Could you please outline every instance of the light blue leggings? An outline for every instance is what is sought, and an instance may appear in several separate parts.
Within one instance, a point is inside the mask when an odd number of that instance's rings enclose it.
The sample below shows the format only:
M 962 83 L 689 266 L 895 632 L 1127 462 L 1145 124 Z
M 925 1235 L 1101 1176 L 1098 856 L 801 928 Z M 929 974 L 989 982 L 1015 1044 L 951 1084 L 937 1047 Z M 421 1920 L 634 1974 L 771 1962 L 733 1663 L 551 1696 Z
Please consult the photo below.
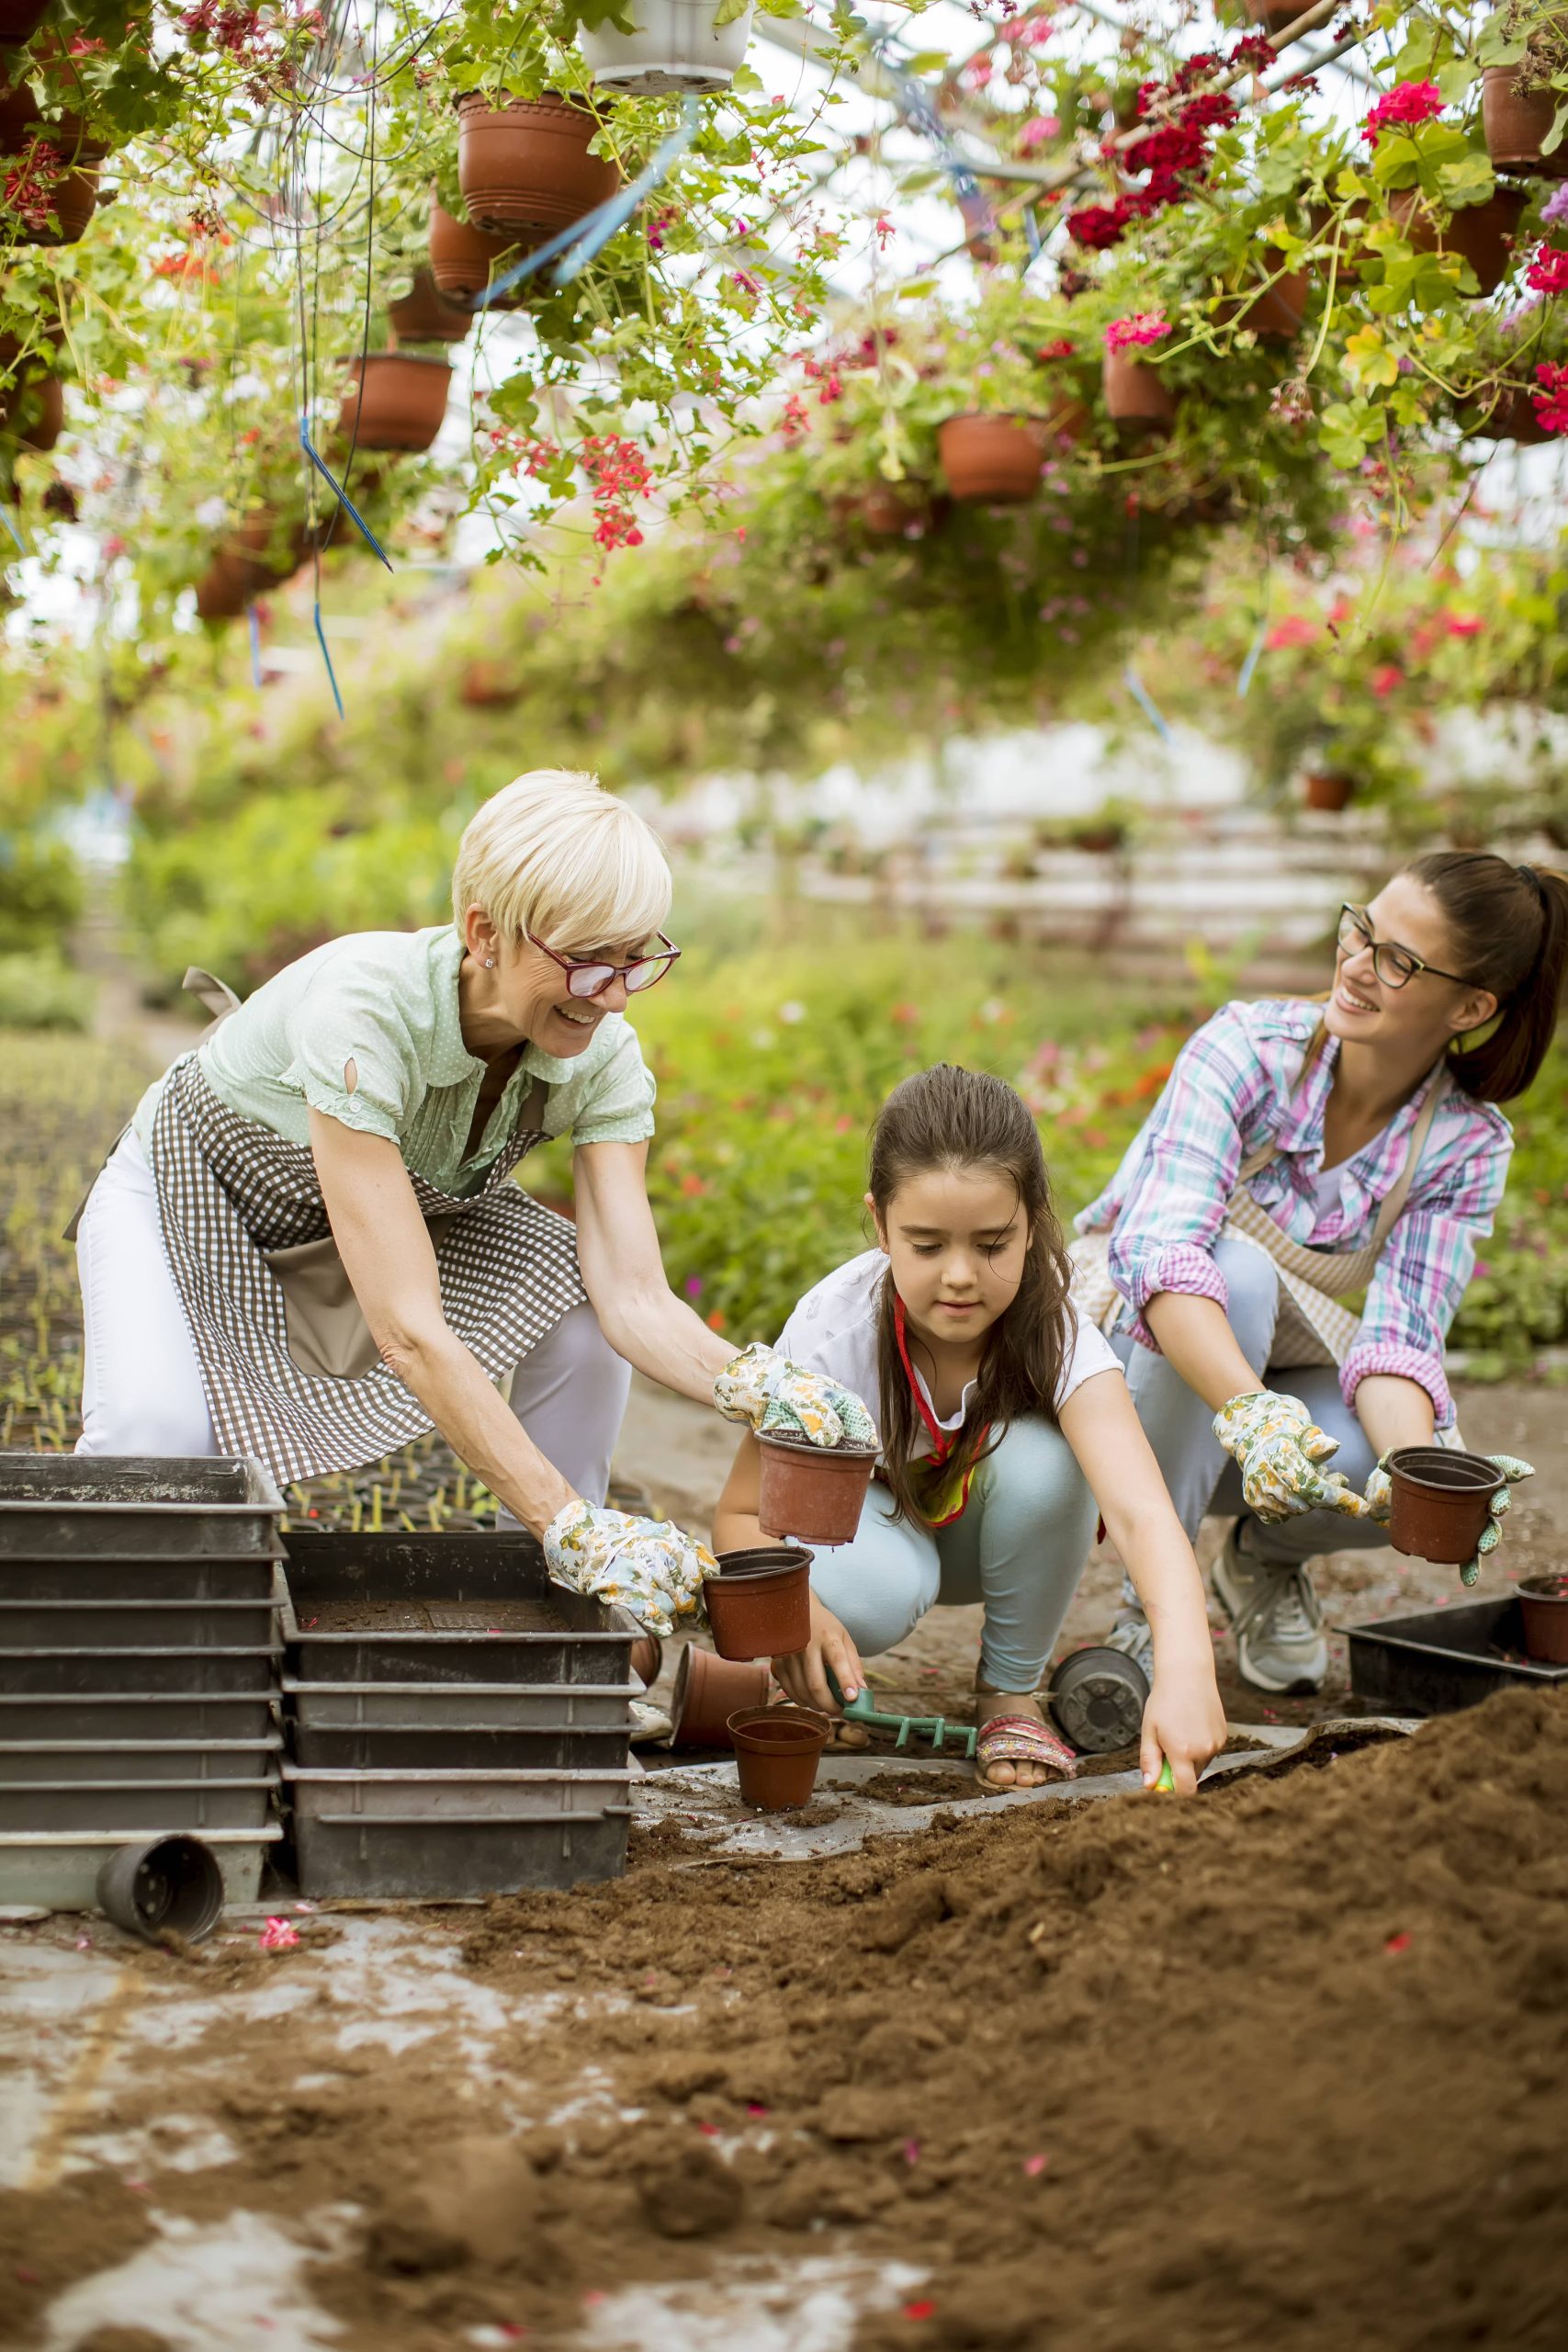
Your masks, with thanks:
M 964 1513 L 951 1525 L 934 1530 L 893 1518 L 886 1488 L 872 1484 L 855 1536 L 847 1545 L 815 1552 L 810 1579 L 813 1591 L 845 1626 L 863 1657 L 877 1656 L 906 1639 L 931 1606 L 984 1605 L 981 1658 L 983 1679 L 993 1689 L 1024 1694 L 1038 1687 L 1083 1570 L 1096 1528 L 1096 1503 L 1065 1437 L 1043 1418 L 1026 1417 L 1009 1425 L 998 1447 L 977 1468 Z
M 1244 1513 L 1240 1470 L 1212 1433 L 1213 1411 L 1162 1355 L 1119 1333 L 1111 1342 L 1125 1366 L 1135 1408 L 1190 1541 L 1207 1512 L 1236 1518 Z M 1282 1367 L 1271 1362 L 1280 1303 L 1280 1278 L 1274 1263 L 1261 1248 L 1244 1239 L 1222 1236 L 1213 1254 L 1227 1285 L 1230 1327 L 1249 1364 L 1266 1368 L 1264 1386 L 1300 1398 L 1326 1434 L 1339 1441 L 1339 1451 L 1323 1465 L 1326 1473 L 1342 1472 L 1352 1488 L 1363 1490 L 1376 1458 L 1353 1408 L 1345 1403 L 1335 1367 Z M 1269 1564 L 1295 1564 L 1331 1551 L 1387 1544 L 1387 1531 L 1374 1522 L 1319 1510 L 1272 1523 L 1256 1522 L 1247 1537 L 1256 1557 Z M 1136 1606 L 1130 1582 L 1124 1585 L 1122 1599 Z

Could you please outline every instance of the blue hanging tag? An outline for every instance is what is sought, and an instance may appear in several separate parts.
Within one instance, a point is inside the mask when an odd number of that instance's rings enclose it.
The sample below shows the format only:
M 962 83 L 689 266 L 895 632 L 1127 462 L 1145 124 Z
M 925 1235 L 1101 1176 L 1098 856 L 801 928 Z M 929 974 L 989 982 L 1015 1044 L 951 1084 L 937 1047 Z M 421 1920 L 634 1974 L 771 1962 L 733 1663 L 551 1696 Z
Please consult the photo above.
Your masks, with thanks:
M 318 598 L 313 608 L 315 631 L 325 666 L 338 716 L 342 718 L 346 716 L 327 643 L 322 623 L 321 604 Z
M 1145 716 L 1163 740 L 1168 743 L 1174 741 L 1172 729 L 1144 685 L 1131 663 L 1124 666 L 1122 676 L 1124 684 Z
M 316 450 L 310 436 L 307 413 L 302 411 L 299 421 L 299 439 L 302 449 L 326 481 L 365 539 L 390 572 L 394 568 L 389 556 L 344 489 Z

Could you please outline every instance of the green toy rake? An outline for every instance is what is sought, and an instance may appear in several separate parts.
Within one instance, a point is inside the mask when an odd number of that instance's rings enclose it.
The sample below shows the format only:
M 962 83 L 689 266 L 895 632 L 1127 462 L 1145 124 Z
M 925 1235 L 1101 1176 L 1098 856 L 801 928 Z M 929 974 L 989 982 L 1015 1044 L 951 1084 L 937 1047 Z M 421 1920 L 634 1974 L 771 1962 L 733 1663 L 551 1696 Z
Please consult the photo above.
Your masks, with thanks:
M 975 1758 L 977 1735 L 974 1727 L 951 1726 L 942 1715 L 920 1715 L 882 1712 L 873 1706 L 869 1691 L 863 1689 L 854 1700 L 841 1705 L 845 1720 L 896 1733 L 895 1748 L 907 1750 L 912 1736 L 929 1740 L 934 1753 L 942 1751 L 947 1739 L 955 1742 L 959 1750 L 971 1760 Z

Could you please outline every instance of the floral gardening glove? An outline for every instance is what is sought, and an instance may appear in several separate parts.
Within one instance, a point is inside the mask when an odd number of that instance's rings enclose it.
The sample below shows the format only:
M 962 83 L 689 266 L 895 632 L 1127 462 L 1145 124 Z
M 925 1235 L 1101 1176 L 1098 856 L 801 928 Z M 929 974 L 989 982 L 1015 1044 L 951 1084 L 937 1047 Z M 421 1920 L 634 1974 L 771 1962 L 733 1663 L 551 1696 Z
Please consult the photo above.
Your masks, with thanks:
M 1260 1389 L 1231 1398 L 1213 1417 L 1213 1432 L 1241 1468 L 1246 1507 L 1264 1521 L 1275 1521 L 1325 1508 L 1353 1518 L 1364 1515 L 1365 1504 L 1338 1472 L 1325 1476 L 1316 1466 L 1337 1452 L 1339 1443 L 1312 1421 L 1307 1408 L 1297 1398 Z
M 843 1444 L 863 1446 L 876 1443 L 875 1425 L 861 1399 L 830 1377 L 804 1370 L 760 1341 L 732 1360 L 714 1383 L 714 1402 L 723 1417 L 749 1423 L 753 1431 L 804 1436 L 816 1445 L 829 1449 Z
M 703 1621 L 703 1584 L 719 1572 L 713 1554 L 671 1521 L 651 1520 L 575 1499 L 564 1507 L 544 1532 L 543 1546 L 550 1577 L 568 1588 L 603 1602 L 626 1608 L 652 1632 L 665 1637 L 673 1633 L 677 1619 L 698 1624 Z
M 1491 1461 L 1507 1482 L 1489 1502 L 1490 1520 L 1479 1541 L 1475 1556 L 1461 1569 L 1461 1581 L 1468 1588 L 1477 1582 L 1483 1561 L 1496 1548 L 1501 1539 L 1502 1521 L 1510 1508 L 1512 1485 L 1535 1475 L 1534 1466 L 1517 1457 L 1499 1453 L 1483 1457 Z M 1388 1523 L 1392 1506 L 1392 1485 L 1387 1466 L 1393 1453 L 1401 1449 L 1392 1449 L 1382 1456 L 1369 1477 L 1363 1499 L 1363 1513 L 1379 1524 Z

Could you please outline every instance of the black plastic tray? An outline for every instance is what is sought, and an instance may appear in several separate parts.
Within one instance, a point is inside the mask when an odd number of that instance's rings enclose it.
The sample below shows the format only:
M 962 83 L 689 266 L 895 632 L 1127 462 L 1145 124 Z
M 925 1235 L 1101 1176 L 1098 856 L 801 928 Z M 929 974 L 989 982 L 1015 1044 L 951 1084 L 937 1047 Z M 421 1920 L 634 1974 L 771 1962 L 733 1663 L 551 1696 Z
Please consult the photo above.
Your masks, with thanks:
M 181 1694 L 143 1690 L 137 1691 L 0 1693 L 0 1740 L 6 1743 L 114 1741 L 201 1742 L 266 1741 L 274 1727 L 273 1703 L 266 1690 L 233 1694 Z
M 1348 1638 L 1352 1691 L 1392 1713 L 1431 1715 L 1459 1711 L 1506 1688 L 1568 1688 L 1568 1668 L 1532 1660 L 1524 1653 L 1522 1611 L 1516 1597 L 1457 1604 L 1340 1630 Z
M 532 1820 L 362 1818 L 296 1815 L 293 1827 L 295 1860 L 300 1894 L 308 1898 L 460 1899 L 538 1888 L 558 1888 L 616 1877 L 624 1871 L 630 1807 L 615 1807 L 599 1814 Z
M 0 1602 L 39 1601 L 233 1601 L 271 1600 L 275 1561 L 282 1559 L 280 1545 L 275 1552 L 209 1557 L 122 1553 L 106 1557 L 64 1554 L 49 1560 L 0 1555 Z
M 233 1457 L 205 1459 L 49 1454 L 0 1451 L 0 1555 L 19 1558 L 107 1557 L 276 1555 L 283 1500 L 269 1475 L 254 1461 Z
M 562 1724 L 525 1727 L 487 1725 L 412 1727 L 394 1724 L 320 1729 L 293 1719 L 289 1724 L 289 1753 L 304 1769 L 371 1772 L 442 1770 L 590 1770 L 601 1766 L 625 1767 L 628 1745 L 626 1724 L 592 1728 Z
M 183 1599 L 0 1599 L 0 1679 L 4 1679 L 6 1657 L 18 1650 L 92 1645 L 95 1648 L 231 1647 L 273 1643 L 276 1631 L 270 1591 L 260 1598 Z
M 117 1740 L 0 1742 L 0 1788 L 19 1788 L 48 1782 L 166 1781 L 255 1780 L 275 1771 L 282 1740 L 279 1733 L 269 1732 L 257 1738 L 219 1741 Z
M 270 1691 L 276 1687 L 278 1651 L 269 1644 L 239 1647 L 75 1648 L 38 1648 L 6 1653 L 0 1660 L 0 1690 L 9 1694 L 118 1694 L 130 1690 L 138 1693 L 210 1694 Z
M 228 1780 L 136 1781 L 108 1777 L 100 1781 L 36 1782 L 22 1786 L 0 1786 L 0 1832 L 111 1832 L 176 1829 L 259 1829 L 266 1823 L 276 1787 L 276 1777 L 271 1774 Z

